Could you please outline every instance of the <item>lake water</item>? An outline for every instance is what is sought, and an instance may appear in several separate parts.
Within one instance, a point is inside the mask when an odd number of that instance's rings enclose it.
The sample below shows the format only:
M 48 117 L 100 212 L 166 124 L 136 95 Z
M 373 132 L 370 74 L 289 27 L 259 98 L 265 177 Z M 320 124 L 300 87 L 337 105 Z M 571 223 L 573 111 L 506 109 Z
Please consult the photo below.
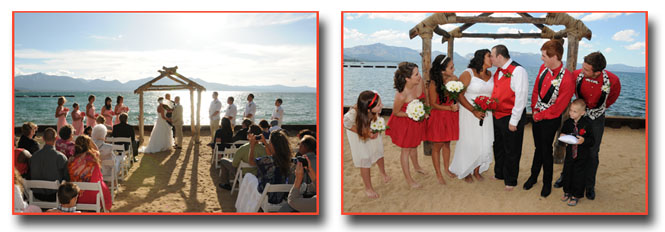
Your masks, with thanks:
M 85 111 L 88 95 L 93 94 L 97 97 L 94 103 L 96 112 L 100 113 L 104 100 L 107 96 L 112 98 L 114 108 L 117 95 L 124 96 L 124 104 L 130 108 L 129 117 L 129 124 L 138 125 L 139 105 L 139 95 L 132 92 L 15 92 L 15 109 L 14 108 L 15 126 L 19 126 L 26 121 L 31 121 L 39 125 L 56 125 L 56 120 L 54 116 L 57 103 L 57 97 L 16 97 L 16 96 L 45 95 L 71 95 L 75 97 L 68 97 L 65 106 L 72 110 L 72 103 L 77 102 L 80 106 L 81 110 Z M 274 103 L 277 98 L 283 99 L 284 119 L 283 124 L 316 125 L 317 111 L 316 93 L 285 93 L 263 92 L 253 92 L 257 110 L 255 120 L 256 124 L 262 119 L 270 119 L 272 112 L 275 108 Z M 152 125 L 157 117 L 156 108 L 158 103 L 157 98 L 167 93 L 165 90 L 158 92 L 144 92 L 144 116 L 146 125 Z M 219 99 L 222 103 L 222 111 L 226 110 L 227 104 L 226 99 L 230 96 L 236 98 L 234 102 L 238 111 L 238 118 L 242 117 L 247 102 L 246 99 L 249 92 L 219 91 Z M 190 112 L 191 107 L 189 90 L 183 91 L 168 91 L 173 98 L 180 96 L 180 101 L 183 106 L 184 125 L 189 125 L 191 119 Z M 201 94 L 201 125 L 209 125 L 208 111 L 214 89 Z M 71 124 L 71 116 L 67 115 L 67 121 Z M 195 102 L 197 97 L 196 91 L 194 96 Z M 239 119 L 236 124 L 240 124 Z
M 355 104 L 360 93 L 365 90 L 375 90 L 381 95 L 382 101 L 386 108 L 392 108 L 395 92 L 393 85 L 394 68 L 358 68 L 344 67 L 343 71 L 344 73 L 344 105 L 349 106 Z M 645 117 L 646 105 L 646 77 L 644 73 L 636 73 L 614 72 L 619 78 L 621 83 L 621 94 L 615 103 L 606 111 L 607 115 L 618 116 Z M 538 67 L 526 67 L 529 81 L 529 105 L 532 91 L 538 70 Z M 398 63 L 386 62 L 365 62 L 361 65 L 391 65 L 396 66 Z M 467 68 L 456 65 L 456 69 L 455 74 L 458 76 Z M 344 65 L 360 65 L 362 64 L 354 62 L 345 62 Z M 490 70 L 494 72 L 495 68 Z

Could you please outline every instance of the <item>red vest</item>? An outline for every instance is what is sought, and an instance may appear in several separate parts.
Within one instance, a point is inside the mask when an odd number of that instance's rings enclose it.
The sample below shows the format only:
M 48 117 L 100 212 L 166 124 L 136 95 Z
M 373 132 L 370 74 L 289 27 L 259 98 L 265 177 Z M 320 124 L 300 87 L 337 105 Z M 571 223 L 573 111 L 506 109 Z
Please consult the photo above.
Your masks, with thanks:
M 515 93 L 510 86 L 513 72 L 516 67 L 521 65 L 513 61 L 507 68 L 503 70 L 503 77 L 499 80 L 499 71 L 497 70 L 493 76 L 494 86 L 492 94 L 492 98 L 496 98 L 498 103 L 497 110 L 493 111 L 494 118 L 499 119 L 512 114 L 512 110 L 514 106 L 515 100 Z M 506 73 L 510 74 L 511 77 L 505 77 Z

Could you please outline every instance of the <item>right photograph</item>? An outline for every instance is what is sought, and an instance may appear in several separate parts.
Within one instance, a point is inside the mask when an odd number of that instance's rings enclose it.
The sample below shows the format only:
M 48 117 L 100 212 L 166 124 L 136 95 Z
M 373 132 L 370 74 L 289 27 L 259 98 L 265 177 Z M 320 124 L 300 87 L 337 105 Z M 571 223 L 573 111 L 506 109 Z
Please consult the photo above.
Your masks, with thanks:
M 342 132 L 342 215 L 407 214 L 463 214 L 648 215 L 648 15 L 647 11 L 631 12 L 347 12 L 342 12 Z

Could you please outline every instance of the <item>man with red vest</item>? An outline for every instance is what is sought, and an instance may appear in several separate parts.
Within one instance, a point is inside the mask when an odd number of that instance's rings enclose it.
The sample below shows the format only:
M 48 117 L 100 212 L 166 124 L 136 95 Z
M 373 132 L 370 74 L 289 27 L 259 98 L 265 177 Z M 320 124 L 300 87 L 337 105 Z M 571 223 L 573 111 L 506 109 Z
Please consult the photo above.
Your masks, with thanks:
M 594 52 L 584 57 L 582 68 L 573 72 L 573 76 L 576 80 L 575 95 L 579 98 L 583 99 L 587 106 L 586 114 L 591 120 L 591 125 L 594 132 L 594 139 L 595 143 L 591 150 L 589 161 L 586 168 L 586 199 L 595 200 L 595 186 L 596 174 L 599 162 L 599 150 L 604 130 L 605 120 L 605 110 L 615 103 L 620 94 L 621 88 L 621 84 L 619 78 L 614 74 L 606 70 L 604 70 L 606 66 L 606 58 L 599 52 Z M 560 185 L 561 176 L 554 186 Z
M 553 149 L 552 145 L 557 131 L 561 124 L 562 115 L 569 103 L 574 93 L 575 83 L 572 73 L 565 69 L 561 60 L 564 51 L 562 42 L 555 40 L 550 40 L 543 44 L 541 48 L 541 59 L 544 63 L 540 67 L 536 81 L 533 90 L 531 100 L 531 106 L 533 117 L 533 123 L 532 127 L 535 149 L 530 176 L 523 186 L 525 190 L 531 189 L 536 182 L 541 168 L 543 169 L 543 185 L 540 195 L 545 198 L 551 193 L 553 169 Z
M 528 75 L 526 71 L 522 66 L 510 59 L 508 49 L 503 45 L 497 45 L 492 48 L 490 57 L 493 65 L 498 67 L 493 77 L 494 87 L 491 98 L 497 98 L 498 108 L 493 112 L 494 134 L 495 141 L 493 145 L 495 162 L 495 179 L 500 179 L 504 180 L 506 191 L 511 191 L 517 184 L 517 179 L 519 171 L 519 163 L 522 151 L 523 133 L 526 115 L 526 106 L 528 94 Z

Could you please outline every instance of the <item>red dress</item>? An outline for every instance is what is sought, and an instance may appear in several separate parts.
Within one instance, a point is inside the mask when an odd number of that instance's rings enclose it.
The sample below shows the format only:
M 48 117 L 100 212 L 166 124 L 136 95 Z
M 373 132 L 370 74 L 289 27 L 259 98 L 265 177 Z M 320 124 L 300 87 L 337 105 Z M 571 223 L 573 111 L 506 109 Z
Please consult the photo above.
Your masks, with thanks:
M 394 144 L 402 148 L 412 148 L 417 147 L 426 136 L 426 122 L 424 121 L 419 122 L 415 121 L 410 118 L 406 117 L 396 117 L 394 111 L 389 119 L 387 124 L 390 128 L 386 130 L 386 135 L 390 136 Z M 408 103 L 404 103 L 400 110 L 405 113 Z M 422 99 L 426 98 L 424 93 L 417 99 Z
M 455 112 L 447 110 L 442 110 L 432 109 L 430 115 L 429 119 L 427 121 L 426 139 L 425 140 L 433 142 L 446 142 L 456 140 L 458 140 L 459 136 L 459 112 L 457 111 Z M 449 97 L 446 103 L 441 103 L 437 96 L 437 103 L 448 107 L 454 103 Z

